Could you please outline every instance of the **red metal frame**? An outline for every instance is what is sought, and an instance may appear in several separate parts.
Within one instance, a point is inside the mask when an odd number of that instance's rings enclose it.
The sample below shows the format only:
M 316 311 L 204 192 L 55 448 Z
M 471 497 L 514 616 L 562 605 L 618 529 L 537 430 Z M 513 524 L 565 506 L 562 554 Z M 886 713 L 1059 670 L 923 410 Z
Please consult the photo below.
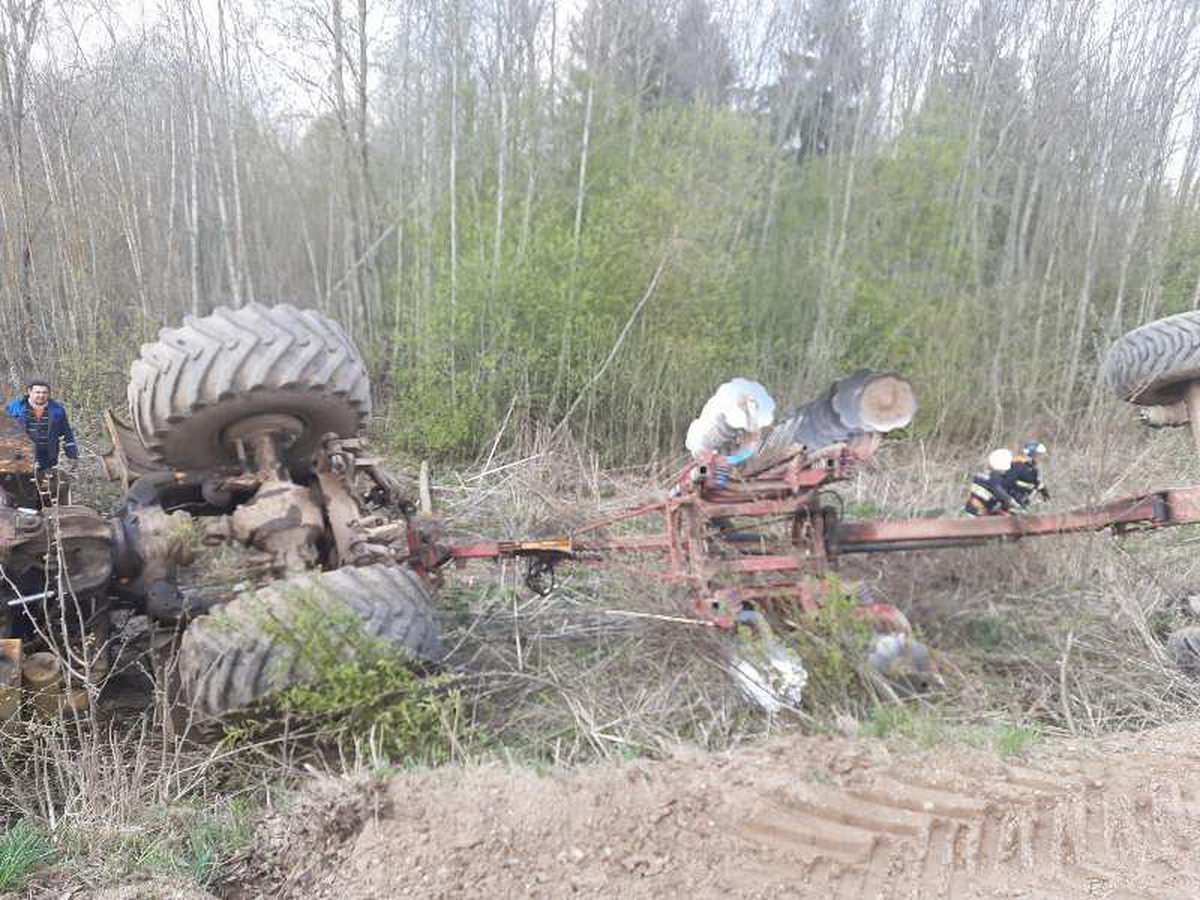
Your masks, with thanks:
M 832 511 L 820 507 L 821 487 L 852 475 L 873 444 L 856 448 L 840 445 L 819 455 L 805 456 L 796 448 L 744 479 L 736 478 L 725 460 L 714 455 L 688 464 L 662 500 L 621 511 L 578 529 L 571 537 L 550 541 L 491 542 L 447 547 L 445 559 L 463 563 L 470 560 L 522 556 L 539 558 L 549 564 L 566 559 L 588 565 L 605 565 L 692 589 L 696 614 L 721 627 L 731 627 L 744 601 L 789 598 L 807 612 L 820 606 L 821 580 L 831 562 L 826 551 L 826 525 Z M 735 519 L 791 523 L 787 535 L 737 533 L 730 535 L 720 526 Z M 661 523 L 656 533 L 606 537 L 598 532 L 626 523 L 657 519 Z M 631 566 L 614 564 L 611 555 L 655 556 L 662 562 Z M 427 547 L 411 546 L 425 560 L 431 560 Z
M 822 504 L 825 486 L 850 477 L 878 446 L 878 435 L 871 435 L 807 456 L 799 446 L 735 472 L 722 457 L 711 456 L 688 464 L 663 499 L 622 511 L 578 529 L 571 537 L 551 540 L 493 542 L 433 549 L 427 541 L 416 540 L 410 549 L 429 571 L 451 560 L 461 564 L 474 559 L 531 557 L 547 568 L 564 559 L 588 565 L 603 565 L 692 589 L 695 614 L 720 627 L 732 627 L 744 602 L 788 604 L 805 613 L 820 608 L 827 583 L 824 577 L 842 554 L 968 546 L 989 541 L 1113 528 L 1120 531 L 1200 522 L 1200 487 L 1169 490 L 1060 513 L 856 522 L 839 522 L 836 508 Z M 661 522 L 657 531 L 608 537 L 599 533 L 617 525 L 655 519 Z M 771 525 L 791 523 L 786 535 L 730 527 L 734 519 Z M 658 558 L 638 565 L 621 565 L 610 559 L 615 554 Z

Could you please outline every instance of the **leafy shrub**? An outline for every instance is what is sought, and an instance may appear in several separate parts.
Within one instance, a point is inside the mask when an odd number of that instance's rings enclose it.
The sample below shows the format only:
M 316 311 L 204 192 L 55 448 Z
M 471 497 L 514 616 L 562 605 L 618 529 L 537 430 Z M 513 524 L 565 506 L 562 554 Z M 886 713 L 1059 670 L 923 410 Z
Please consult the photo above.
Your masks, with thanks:
M 365 632 L 359 617 L 309 589 L 290 592 L 287 621 L 272 617 L 261 622 L 264 631 L 290 651 L 286 662 L 305 674 L 302 682 L 280 690 L 243 719 L 227 728 L 225 740 L 233 745 L 262 739 L 280 731 L 285 724 L 290 732 L 310 735 L 316 743 L 344 751 L 367 746 L 390 760 L 430 764 L 447 760 L 455 743 L 460 739 L 461 697 L 452 675 L 427 676 L 415 670 L 411 659 L 391 645 Z
M 874 695 L 869 685 L 860 677 L 860 672 L 867 662 L 867 649 L 871 634 L 870 626 L 853 612 L 859 604 L 857 592 L 834 574 L 825 578 L 825 596 L 820 610 L 813 616 L 803 618 L 802 627 L 792 636 L 792 642 L 802 658 L 809 677 L 805 692 L 805 705 L 822 716 L 843 711 L 857 712 L 872 703 Z

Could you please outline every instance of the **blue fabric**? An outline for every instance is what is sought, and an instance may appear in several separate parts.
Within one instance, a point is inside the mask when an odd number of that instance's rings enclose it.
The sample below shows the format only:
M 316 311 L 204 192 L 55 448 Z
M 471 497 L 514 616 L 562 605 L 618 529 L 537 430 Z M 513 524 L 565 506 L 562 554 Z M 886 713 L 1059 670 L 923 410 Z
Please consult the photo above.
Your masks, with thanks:
M 48 403 L 49 426 L 47 444 L 36 447 L 37 463 L 39 469 L 51 468 L 57 464 L 61 442 L 68 458 L 74 459 L 78 458 L 78 451 L 73 433 L 69 425 L 65 408 L 52 398 Z M 15 398 L 8 403 L 6 410 L 9 415 L 23 424 L 28 432 L 30 428 L 30 421 L 36 418 L 26 396 Z

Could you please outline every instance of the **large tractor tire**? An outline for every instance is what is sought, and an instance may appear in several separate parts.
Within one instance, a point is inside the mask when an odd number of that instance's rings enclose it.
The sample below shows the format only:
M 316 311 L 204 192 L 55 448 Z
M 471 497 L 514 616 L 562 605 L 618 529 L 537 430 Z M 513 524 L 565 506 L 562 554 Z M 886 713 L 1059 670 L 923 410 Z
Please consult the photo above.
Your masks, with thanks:
M 1105 375 L 1111 387 L 1123 399 L 1142 406 L 1170 405 L 1182 400 L 1189 384 L 1200 379 L 1200 311 L 1189 311 L 1155 321 L 1131 331 L 1116 341 L 1110 349 L 1105 363 Z
M 369 380 L 363 360 L 339 324 L 318 313 L 284 304 L 269 307 L 253 303 L 237 309 L 221 307 L 204 317 L 187 316 L 182 327 L 161 330 L 157 343 L 142 345 L 140 358 L 132 364 L 127 397 L 134 427 L 151 456 L 176 469 L 204 469 L 236 465 L 239 457 L 229 429 L 254 417 L 271 416 L 288 423 L 294 438 L 283 454 L 291 467 L 304 467 L 326 432 L 349 438 L 358 433 L 370 412 Z
M 415 661 L 437 662 L 444 653 L 434 622 L 428 586 L 412 569 L 380 564 L 296 576 L 235 600 L 196 620 L 183 632 L 178 657 L 178 674 L 184 700 L 200 719 L 214 718 L 249 707 L 275 691 L 312 680 L 321 660 L 353 658 L 363 653 L 392 648 Z

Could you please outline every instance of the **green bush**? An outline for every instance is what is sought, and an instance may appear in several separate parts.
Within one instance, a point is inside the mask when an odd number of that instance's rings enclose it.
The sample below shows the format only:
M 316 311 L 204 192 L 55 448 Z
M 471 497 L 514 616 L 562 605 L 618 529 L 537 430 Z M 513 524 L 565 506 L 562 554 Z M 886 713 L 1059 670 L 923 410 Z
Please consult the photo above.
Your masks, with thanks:
M 809 676 L 804 695 L 805 706 L 820 716 L 832 719 L 840 712 L 858 713 L 874 702 L 874 695 L 869 683 L 863 681 L 860 673 L 867 664 L 868 648 L 871 636 L 870 626 L 854 612 L 860 602 L 854 586 L 845 584 L 836 574 L 825 577 L 825 596 L 821 608 L 815 615 L 803 618 L 800 629 L 791 636 L 791 642 L 801 657 Z
M 412 660 L 392 646 L 365 632 L 360 619 L 351 610 L 339 609 L 335 599 L 299 589 L 288 594 L 288 619 L 266 616 L 260 624 L 264 632 L 290 652 L 279 660 L 305 674 L 302 682 L 280 690 L 253 711 L 226 728 L 225 742 L 243 745 L 278 733 L 286 723 L 290 732 L 309 735 L 318 744 L 344 751 L 367 747 L 393 761 L 432 764 L 448 760 L 453 747 L 460 741 L 461 697 L 452 675 L 426 676 L 414 670 Z
M 368 658 L 342 661 L 321 670 L 316 680 L 284 690 L 274 702 L 279 712 L 316 731 L 320 738 L 343 746 L 370 742 L 390 760 L 430 765 L 448 761 L 462 716 L 461 698 L 450 676 L 421 677 L 405 661 L 394 656 L 381 654 Z

